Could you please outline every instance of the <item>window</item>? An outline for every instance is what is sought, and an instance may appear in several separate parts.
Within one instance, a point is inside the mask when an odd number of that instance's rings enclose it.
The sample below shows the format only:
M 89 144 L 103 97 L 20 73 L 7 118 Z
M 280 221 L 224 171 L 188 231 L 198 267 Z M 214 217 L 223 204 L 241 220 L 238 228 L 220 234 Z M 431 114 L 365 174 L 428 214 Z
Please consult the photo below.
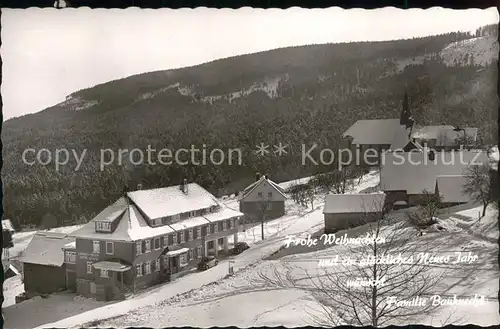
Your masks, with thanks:
M 180 266 L 186 266 L 187 264 L 187 255 L 188 254 L 184 253 L 182 254 L 181 254 L 179 258 L 180 260 Z
M 138 241 L 137 243 L 136 241 L 136 255 L 140 255 L 142 252 L 142 241 Z
M 151 272 L 151 262 L 149 261 L 148 260 L 145 264 L 145 274 L 150 274 Z
M 218 230 L 219 228 L 217 224 L 214 224 L 214 233 L 216 233 L 220 230 Z
M 222 224 L 222 229 L 223 231 L 226 230 L 226 221 L 223 221 Z
M 272 198 L 272 192 L 268 192 L 268 198 Z
M 156 259 L 155 264 L 155 268 L 156 272 L 160 272 L 160 259 Z
M 155 250 L 159 250 L 161 247 L 161 241 L 159 237 L 156 237 L 154 240 L 154 248 Z
M 189 212 L 188 213 L 188 218 L 195 217 L 196 216 L 196 212 L 195 211 L 191 211 Z
M 201 227 L 197 227 L 196 230 L 196 236 L 197 238 L 201 238 Z
M 221 222 L 219 222 L 215 225 L 218 226 L 218 231 L 220 232 L 224 231 L 223 224 L 225 223 Z
M 158 219 L 153 219 L 153 226 L 158 226 L 162 224 L 162 222 L 161 218 L 156 218 Z
M 92 262 L 87 262 L 86 264 L 87 274 L 91 274 L 93 273 L 92 268 Z
M 191 241 L 193 240 L 193 229 L 189 229 L 188 234 L 188 240 Z
M 231 229 L 232 227 L 231 223 L 232 225 L 232 219 L 228 219 L 226 224 L 228 229 Z
M 272 208 L 272 203 L 267 203 L 267 208 L 266 206 L 267 210 L 271 210 Z
M 188 260 L 192 260 L 193 258 L 193 249 L 190 249 L 188 252 Z
M 177 243 L 177 233 L 173 233 L 172 236 L 172 245 L 178 244 Z
M 170 246 L 169 241 L 169 236 L 167 235 L 163 237 L 164 242 L 163 243 L 164 247 L 168 246 L 169 244 Z
M 197 258 L 201 258 L 202 256 L 202 246 L 197 246 L 196 251 L 197 249 Z
M 260 199 L 263 195 L 262 192 L 258 192 L 258 196 Z
M 142 264 L 137 264 L 136 267 L 136 276 L 138 277 L 142 276 Z
M 181 231 L 180 234 L 179 243 L 183 243 L 184 241 L 184 231 Z
M 100 253 L 100 241 L 93 241 L 93 253 Z
M 151 250 L 151 242 L 149 239 L 145 241 L 145 252 L 150 252 Z
M 216 231 L 215 224 L 210 224 L 210 233 L 216 233 Z
M 176 214 L 172 216 L 172 223 L 174 223 L 180 220 L 180 214 Z
M 65 262 L 70 263 L 76 263 L 76 252 L 70 251 L 66 251 L 65 256 Z M 7 250 L 9 249 L 4 249 L 4 251 Z
M 101 277 L 109 278 L 107 277 L 109 277 L 108 275 L 108 271 L 103 269 L 101 269 Z
M 109 255 L 113 255 L 114 253 L 114 246 L 113 242 L 106 242 L 106 254 Z

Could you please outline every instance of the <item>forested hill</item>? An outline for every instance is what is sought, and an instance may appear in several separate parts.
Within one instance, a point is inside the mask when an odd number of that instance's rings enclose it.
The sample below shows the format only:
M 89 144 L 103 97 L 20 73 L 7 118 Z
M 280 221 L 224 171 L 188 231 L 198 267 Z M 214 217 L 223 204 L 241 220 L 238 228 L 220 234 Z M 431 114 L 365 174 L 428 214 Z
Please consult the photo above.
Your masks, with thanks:
M 78 220 L 85 221 L 117 199 L 126 184 L 132 188 L 141 183 L 147 188 L 178 184 L 185 175 L 216 194 L 235 192 L 252 182 L 255 172 L 267 173 L 274 181 L 286 180 L 328 169 L 322 167 L 301 165 L 300 145 L 335 148 L 340 134 L 358 119 L 381 118 L 398 118 L 404 93 L 408 92 L 411 110 L 418 124 L 448 124 L 478 126 L 484 142 L 492 142 L 496 137 L 497 100 L 496 96 L 498 47 L 495 36 L 484 30 L 475 35 L 456 33 L 408 40 L 318 45 L 286 48 L 223 59 L 193 67 L 147 73 L 103 84 L 73 93 L 64 102 L 37 113 L 5 121 L 2 131 L 4 162 L 3 172 L 5 216 L 22 225 L 40 225 L 67 224 Z M 193 145 L 200 149 L 205 145 L 208 152 L 216 147 L 223 150 L 238 148 L 243 150 L 243 164 L 201 165 L 134 165 L 127 161 L 107 166 L 101 171 L 99 167 L 101 149 L 146 149 L 150 144 L 153 149 L 169 148 L 173 151 Z M 64 148 L 80 153 L 87 149 L 82 166 L 75 172 L 76 162 L 72 156 L 68 164 L 56 171 L 54 165 L 26 165 L 22 163 L 21 153 L 28 148 L 54 150 Z M 287 155 L 258 157 L 252 151 L 261 143 L 272 145 L 281 142 L 289 146 Z

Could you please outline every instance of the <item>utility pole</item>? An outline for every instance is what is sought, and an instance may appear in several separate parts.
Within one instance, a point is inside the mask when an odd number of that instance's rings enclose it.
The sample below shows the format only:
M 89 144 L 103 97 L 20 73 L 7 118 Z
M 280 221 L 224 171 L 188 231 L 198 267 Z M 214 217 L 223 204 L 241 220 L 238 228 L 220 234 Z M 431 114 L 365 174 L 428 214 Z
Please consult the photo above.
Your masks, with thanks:
M 261 204 L 261 215 L 260 213 L 261 221 L 261 239 L 264 240 L 264 224 L 266 212 L 268 209 L 269 201 L 268 199 L 265 203 Z

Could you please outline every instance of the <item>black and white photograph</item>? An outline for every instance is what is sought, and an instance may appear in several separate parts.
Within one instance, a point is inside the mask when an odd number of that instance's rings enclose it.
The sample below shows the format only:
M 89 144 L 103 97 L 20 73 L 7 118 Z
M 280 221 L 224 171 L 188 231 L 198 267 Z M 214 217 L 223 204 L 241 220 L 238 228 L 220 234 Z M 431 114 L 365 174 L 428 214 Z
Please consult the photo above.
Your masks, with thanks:
M 385 327 L 391 325 L 498 325 L 500 321 L 499 290 L 498 65 L 499 9 L 402 9 L 388 7 L 371 10 L 334 7 L 321 9 L 262 9 L 247 7 L 236 9 L 110 9 L 71 8 L 69 2 L 56 1 L 53 8 L 1 9 L 2 181 L 3 185 L 2 260 L 4 274 L 2 311 L 5 329 L 166 327 L 361 326 Z

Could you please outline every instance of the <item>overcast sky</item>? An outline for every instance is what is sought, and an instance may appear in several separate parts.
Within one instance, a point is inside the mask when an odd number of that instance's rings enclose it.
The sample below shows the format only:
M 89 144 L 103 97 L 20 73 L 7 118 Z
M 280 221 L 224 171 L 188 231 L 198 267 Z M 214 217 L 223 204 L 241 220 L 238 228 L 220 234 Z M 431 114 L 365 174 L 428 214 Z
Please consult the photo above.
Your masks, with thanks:
M 436 8 L 424 11 L 419 9 L 405 10 L 390 8 L 375 10 L 309 9 L 267 10 L 246 8 L 237 10 L 220 10 L 207 8 L 175 10 L 140 10 L 136 8 L 121 10 L 67 9 L 61 10 L 32 8 L 24 10 L 2 9 L 2 41 L 3 79 L 1 89 L 3 100 L 3 114 L 5 119 L 39 111 L 63 101 L 65 97 L 75 91 L 101 83 L 139 73 L 194 65 L 220 58 L 288 46 L 356 41 L 389 40 L 439 34 L 454 31 L 474 31 L 479 26 L 499 22 L 499 17 L 496 9 L 480 10 L 455 10 Z

